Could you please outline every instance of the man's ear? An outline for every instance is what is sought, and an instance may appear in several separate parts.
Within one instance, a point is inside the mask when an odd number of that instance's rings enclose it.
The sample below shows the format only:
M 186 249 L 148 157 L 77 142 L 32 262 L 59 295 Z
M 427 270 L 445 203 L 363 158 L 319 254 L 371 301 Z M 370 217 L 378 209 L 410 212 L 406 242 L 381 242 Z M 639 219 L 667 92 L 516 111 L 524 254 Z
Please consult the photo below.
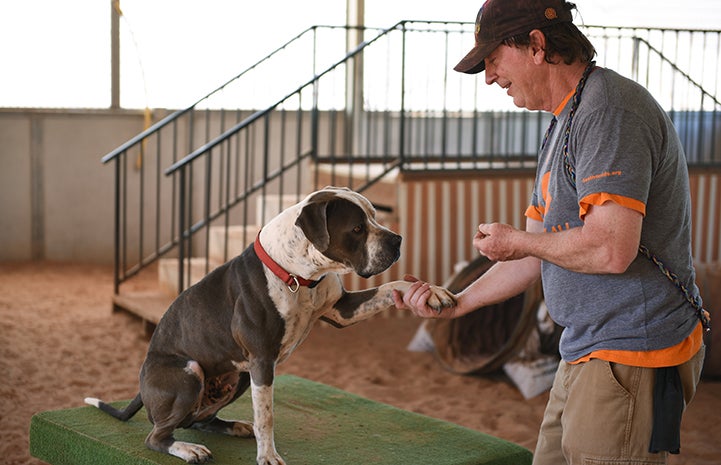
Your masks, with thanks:
M 303 232 L 306 237 L 320 252 L 324 252 L 329 247 L 330 239 L 327 229 L 327 218 L 326 214 L 328 201 L 321 201 L 319 202 L 311 202 L 304 206 L 295 223 Z
M 529 51 L 532 55 L 535 64 L 540 64 L 544 62 L 546 57 L 546 39 L 544 34 L 538 29 L 533 29 L 529 34 L 530 43 L 529 44 Z

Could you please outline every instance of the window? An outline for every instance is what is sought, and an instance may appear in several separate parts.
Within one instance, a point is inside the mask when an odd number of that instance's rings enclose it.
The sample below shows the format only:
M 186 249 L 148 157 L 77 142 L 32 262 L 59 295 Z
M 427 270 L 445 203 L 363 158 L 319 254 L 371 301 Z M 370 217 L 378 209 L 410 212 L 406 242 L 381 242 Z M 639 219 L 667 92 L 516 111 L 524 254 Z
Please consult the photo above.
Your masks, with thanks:
M 181 108 L 190 104 L 312 25 L 344 25 L 346 16 L 346 0 L 278 0 L 252 3 L 236 0 L 118 0 L 123 16 L 120 22 L 121 73 L 120 105 L 127 108 Z M 0 2 L 0 107 L 107 108 L 110 104 L 111 59 L 110 54 L 110 11 L 112 0 L 10 0 Z M 627 0 L 576 0 L 580 13 L 578 22 L 593 25 L 630 25 L 717 29 L 721 23 L 721 3 L 716 0 L 699 0 L 680 9 L 675 2 L 660 3 L 655 0 L 638 0 L 631 5 Z M 373 27 L 388 27 L 400 20 L 472 21 L 481 2 L 454 1 L 441 3 L 421 2 L 414 0 L 365 0 L 365 25 Z
M 108 2 L 95 0 L 75 0 L 71 2 L 33 0 L 0 2 L 0 61 L 2 69 L 0 76 L 0 107 L 106 107 L 110 105 L 110 15 Z
M 126 108 L 183 108 L 312 25 L 321 24 L 342 25 L 345 21 L 345 2 L 335 0 L 318 0 L 312 3 L 289 0 L 250 3 L 232 0 L 119 0 L 123 15 L 120 20 L 120 105 Z M 111 54 L 110 17 L 111 0 L 75 0 L 62 2 L 51 0 L 23 0 L 0 2 L 0 62 L 4 71 L 0 74 L 0 107 L 105 108 L 110 105 Z

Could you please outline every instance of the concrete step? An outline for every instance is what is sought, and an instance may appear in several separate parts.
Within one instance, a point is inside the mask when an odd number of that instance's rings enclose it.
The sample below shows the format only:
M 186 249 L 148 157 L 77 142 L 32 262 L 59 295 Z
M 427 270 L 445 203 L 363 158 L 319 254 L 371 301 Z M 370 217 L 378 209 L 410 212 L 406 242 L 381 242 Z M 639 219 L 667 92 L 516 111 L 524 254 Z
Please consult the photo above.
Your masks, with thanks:
M 239 226 L 229 226 L 226 233 L 226 227 L 222 226 L 213 226 L 210 228 L 209 245 L 209 257 L 212 262 L 217 263 L 223 263 L 240 254 L 248 245 L 252 244 L 261 228 L 255 225 Z M 227 239 L 227 256 L 226 253 L 226 237 Z
M 179 293 L 178 288 L 178 277 L 179 273 L 178 266 L 178 260 L 175 258 L 168 258 L 164 259 L 160 259 L 158 265 L 158 276 L 159 286 L 168 296 L 175 297 Z M 189 286 L 195 284 L 207 274 L 206 271 L 211 271 L 223 263 L 220 262 L 208 261 L 204 258 L 194 257 L 185 261 L 184 271 L 185 275 L 185 281 Z
M 113 296 L 113 309 L 125 311 L 135 315 L 144 321 L 144 334 L 149 337 L 152 333 L 163 315 L 174 299 L 165 292 L 158 290 L 143 290 L 141 291 L 133 291 L 120 293 Z
M 212 261 L 222 263 L 238 255 L 249 245 L 254 241 L 262 226 L 276 216 L 282 211 L 303 199 L 305 195 L 298 196 L 289 194 L 285 195 L 267 194 L 263 203 L 263 198 L 258 197 L 256 201 L 255 216 L 255 223 L 251 225 L 232 225 L 227 228 L 228 251 L 226 256 L 225 250 L 226 242 L 226 226 L 214 226 L 210 227 L 209 248 L 209 256 Z
M 294 195 L 285 195 L 267 194 L 265 203 L 259 197 L 256 206 L 256 225 L 235 225 L 227 228 L 227 236 L 225 226 L 212 226 L 209 233 L 208 260 L 201 257 L 194 257 L 186 261 L 185 274 L 190 273 L 190 277 L 188 286 L 196 283 L 205 276 L 207 270 L 208 272 L 230 259 L 238 255 L 250 244 L 254 241 L 260 229 L 261 220 L 267 222 L 283 210 L 297 203 L 302 197 Z M 178 260 L 173 258 L 159 259 L 158 270 L 159 287 L 170 296 L 176 297 L 178 293 Z M 226 256 L 226 237 L 227 239 L 227 259 Z
M 262 197 L 257 197 L 256 210 L 256 225 L 262 225 L 266 223 L 276 216 L 282 211 L 295 204 L 305 198 L 305 193 L 298 196 L 294 194 L 286 194 L 282 195 L 276 194 L 267 194 L 264 203 Z

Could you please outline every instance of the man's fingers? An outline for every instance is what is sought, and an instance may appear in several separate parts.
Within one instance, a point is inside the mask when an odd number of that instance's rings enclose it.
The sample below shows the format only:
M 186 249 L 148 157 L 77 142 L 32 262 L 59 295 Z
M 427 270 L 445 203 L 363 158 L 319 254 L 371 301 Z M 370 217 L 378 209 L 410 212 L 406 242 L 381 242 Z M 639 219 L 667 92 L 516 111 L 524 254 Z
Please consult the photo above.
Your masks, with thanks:
M 396 289 L 395 288 L 392 292 L 392 296 L 394 303 L 394 304 L 397 309 L 406 309 L 407 307 L 403 300 L 403 296 L 401 292 Z
M 481 239 L 486 237 L 490 235 L 490 229 L 491 225 L 482 223 L 478 225 L 478 230 L 475 236 Z

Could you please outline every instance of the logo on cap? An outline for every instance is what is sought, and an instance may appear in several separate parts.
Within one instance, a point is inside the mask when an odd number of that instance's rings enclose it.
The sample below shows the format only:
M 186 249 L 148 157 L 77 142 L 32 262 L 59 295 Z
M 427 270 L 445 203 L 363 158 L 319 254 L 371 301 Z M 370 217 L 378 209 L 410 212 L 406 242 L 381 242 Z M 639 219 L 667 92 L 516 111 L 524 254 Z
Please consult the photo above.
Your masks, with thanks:
M 548 8 L 546 8 L 544 14 L 547 20 L 552 20 L 557 18 L 557 14 L 555 9 L 550 7 Z

